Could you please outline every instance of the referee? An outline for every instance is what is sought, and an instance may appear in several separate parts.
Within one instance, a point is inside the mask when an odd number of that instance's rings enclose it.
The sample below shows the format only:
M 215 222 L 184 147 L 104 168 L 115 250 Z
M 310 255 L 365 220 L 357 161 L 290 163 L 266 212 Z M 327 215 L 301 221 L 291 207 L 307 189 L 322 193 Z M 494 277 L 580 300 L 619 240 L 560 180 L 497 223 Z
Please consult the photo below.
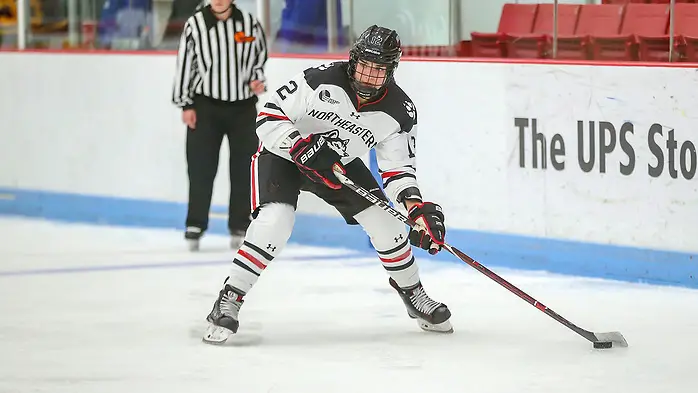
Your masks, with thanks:
M 238 248 L 250 223 L 250 161 L 258 146 L 255 125 L 257 96 L 265 91 L 264 67 L 267 60 L 267 43 L 262 27 L 254 17 L 236 7 L 233 0 L 211 0 L 209 5 L 202 6 L 185 23 L 178 50 L 176 74 L 173 91 L 173 103 L 182 109 L 182 121 L 187 125 L 186 154 L 188 170 L 189 188 L 185 238 L 193 251 L 199 249 L 199 240 L 208 228 L 208 221 L 214 183 L 219 161 L 219 154 L 223 137 L 227 136 L 229 147 L 230 194 L 228 227 L 231 237 L 231 247 Z

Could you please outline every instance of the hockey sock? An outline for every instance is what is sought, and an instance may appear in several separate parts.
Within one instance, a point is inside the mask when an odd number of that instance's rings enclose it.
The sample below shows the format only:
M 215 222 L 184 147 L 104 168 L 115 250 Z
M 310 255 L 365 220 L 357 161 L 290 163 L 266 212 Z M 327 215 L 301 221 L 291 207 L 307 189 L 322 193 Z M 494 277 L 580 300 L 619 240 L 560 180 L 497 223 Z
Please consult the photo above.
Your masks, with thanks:
M 414 286 L 420 281 L 417 263 L 412 253 L 405 225 L 377 206 L 371 206 L 354 217 L 361 225 L 370 238 L 372 244 L 376 250 L 383 266 L 391 277 L 402 288 Z
M 242 245 L 237 252 L 233 261 L 227 283 L 245 293 L 249 292 L 256 282 L 263 271 L 282 250 L 290 237 L 295 219 L 295 210 L 291 205 L 279 203 L 264 204 L 260 209 L 256 218 L 251 222 Z

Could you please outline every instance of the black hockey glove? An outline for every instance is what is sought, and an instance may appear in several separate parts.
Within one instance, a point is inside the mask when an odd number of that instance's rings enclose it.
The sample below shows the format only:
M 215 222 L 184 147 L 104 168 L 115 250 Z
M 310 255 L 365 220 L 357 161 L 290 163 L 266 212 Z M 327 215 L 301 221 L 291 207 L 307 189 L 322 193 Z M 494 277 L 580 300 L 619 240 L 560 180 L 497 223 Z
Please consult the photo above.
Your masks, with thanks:
M 340 158 L 339 154 L 330 148 L 326 136 L 312 134 L 307 137 L 296 142 L 289 152 L 292 159 L 302 173 L 314 182 L 323 184 L 332 189 L 339 189 L 343 186 L 333 173 L 332 166 L 337 163 L 345 174 L 345 172 L 340 163 Z
M 410 229 L 409 239 L 412 245 L 416 246 L 428 251 L 433 255 L 440 251 L 445 239 L 445 232 L 444 217 L 441 207 L 437 204 L 429 202 L 425 202 L 412 206 L 408 213 L 408 217 L 424 228 L 420 230 Z

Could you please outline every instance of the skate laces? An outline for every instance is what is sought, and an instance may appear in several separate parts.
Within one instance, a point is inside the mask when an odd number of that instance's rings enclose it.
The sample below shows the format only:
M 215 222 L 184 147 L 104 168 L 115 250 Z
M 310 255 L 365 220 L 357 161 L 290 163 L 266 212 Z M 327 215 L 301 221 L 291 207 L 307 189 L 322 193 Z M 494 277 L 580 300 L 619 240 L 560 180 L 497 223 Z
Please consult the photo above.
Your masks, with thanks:
M 430 298 L 426 293 L 423 287 L 419 286 L 413 290 L 410 296 L 410 300 L 414 307 L 421 312 L 430 315 L 442 304 L 435 301 Z
M 237 320 L 238 316 L 242 303 L 236 299 L 240 296 L 233 291 L 229 290 L 223 294 L 221 299 L 219 308 L 222 315 L 230 317 Z

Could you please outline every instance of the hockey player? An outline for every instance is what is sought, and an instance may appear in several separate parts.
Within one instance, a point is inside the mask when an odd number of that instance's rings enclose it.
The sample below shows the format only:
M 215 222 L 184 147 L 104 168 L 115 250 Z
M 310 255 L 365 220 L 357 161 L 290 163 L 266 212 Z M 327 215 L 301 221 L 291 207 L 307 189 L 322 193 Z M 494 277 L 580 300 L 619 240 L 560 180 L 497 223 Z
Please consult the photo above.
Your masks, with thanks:
M 223 344 L 239 327 L 239 312 L 246 296 L 264 271 L 281 252 L 292 232 L 299 191 L 312 192 L 338 210 L 349 225 L 361 225 L 368 235 L 389 277 L 389 283 L 401 297 L 409 314 L 426 331 L 449 333 L 453 331 L 447 306 L 430 298 L 421 283 L 411 244 L 435 254 L 444 242 L 444 217 L 439 205 L 422 200 L 415 174 L 417 115 L 415 105 L 393 78 L 401 56 L 400 39 L 395 31 L 373 25 L 363 32 L 350 50 L 349 60 L 307 69 L 274 91 L 257 118 L 257 132 L 262 145 L 252 159 L 252 209 L 254 218 L 234 259 L 229 273 L 207 319 L 209 326 L 203 338 L 204 343 Z M 426 231 L 408 231 L 404 224 L 341 184 L 331 170 L 336 162 L 348 178 L 385 201 L 391 200 L 404 206 L 410 218 L 421 224 Z M 381 191 L 373 176 L 359 157 L 375 148 L 385 192 Z

